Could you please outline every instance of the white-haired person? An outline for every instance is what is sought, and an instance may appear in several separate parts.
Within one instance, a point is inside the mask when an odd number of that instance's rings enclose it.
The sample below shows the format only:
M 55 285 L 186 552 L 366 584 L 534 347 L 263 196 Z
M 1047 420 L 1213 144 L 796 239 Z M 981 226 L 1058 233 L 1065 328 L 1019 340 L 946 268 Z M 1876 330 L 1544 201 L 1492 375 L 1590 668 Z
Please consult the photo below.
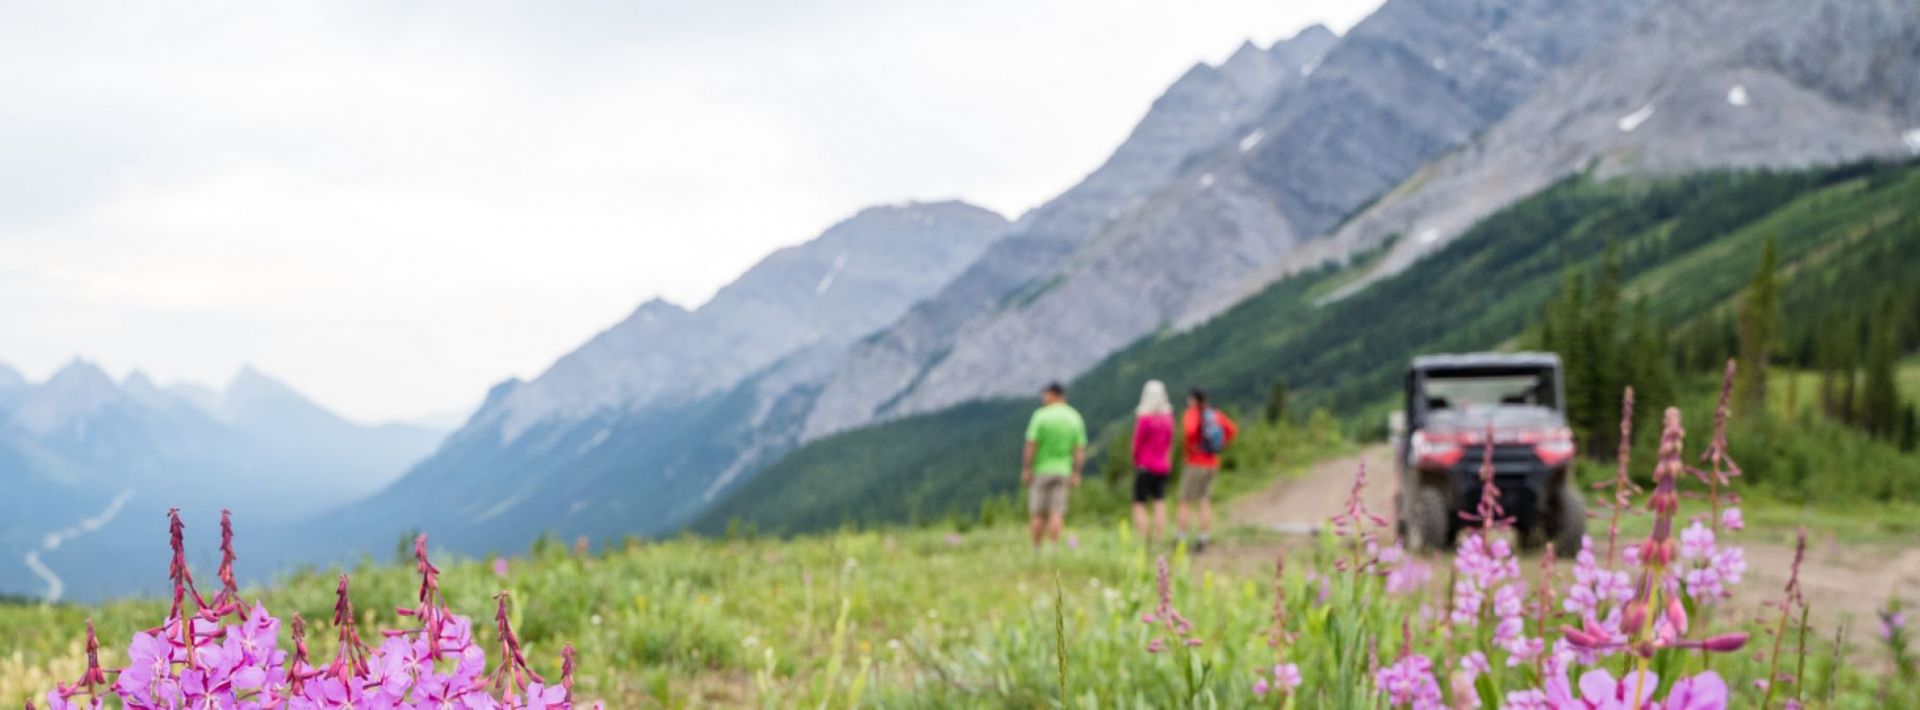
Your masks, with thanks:
M 1135 411 L 1136 417 L 1131 444 L 1132 461 L 1135 471 L 1132 490 L 1132 510 L 1134 525 L 1149 546 L 1159 538 L 1168 525 L 1165 498 L 1171 477 L 1174 434 L 1173 410 L 1164 382 L 1150 379 L 1143 387 L 1140 399 Z

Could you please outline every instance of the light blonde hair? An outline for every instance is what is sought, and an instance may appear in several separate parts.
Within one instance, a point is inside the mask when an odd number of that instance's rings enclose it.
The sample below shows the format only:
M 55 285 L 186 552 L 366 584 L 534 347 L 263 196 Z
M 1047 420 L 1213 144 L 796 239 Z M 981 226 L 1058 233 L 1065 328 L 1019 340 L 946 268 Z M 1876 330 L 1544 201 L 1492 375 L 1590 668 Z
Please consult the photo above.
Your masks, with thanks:
M 1149 380 L 1143 387 L 1140 400 L 1135 413 L 1139 415 L 1156 414 L 1172 414 L 1172 407 L 1164 383 L 1158 380 Z

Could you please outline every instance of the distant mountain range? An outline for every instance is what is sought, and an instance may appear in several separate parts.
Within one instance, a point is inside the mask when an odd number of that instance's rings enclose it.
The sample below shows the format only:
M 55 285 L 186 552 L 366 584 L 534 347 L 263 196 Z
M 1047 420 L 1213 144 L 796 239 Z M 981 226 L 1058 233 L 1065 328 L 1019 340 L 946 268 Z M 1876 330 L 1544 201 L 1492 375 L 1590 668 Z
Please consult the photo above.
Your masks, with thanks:
M 164 509 L 177 506 L 193 514 L 195 524 L 210 524 L 221 508 L 232 508 L 238 518 L 260 527 L 319 512 L 377 490 L 432 451 L 445 432 L 408 425 L 365 426 L 342 419 L 287 386 L 249 368 L 241 370 L 222 391 L 184 383 L 162 388 L 137 370 L 118 383 L 92 363 L 75 360 L 41 383 L 31 383 L 10 368 L 0 367 L 0 478 L 11 492 L 0 505 L 0 593 L 41 594 L 71 589 L 89 598 L 157 588 L 164 583 L 164 555 L 121 556 L 133 550 L 164 551 Z M 150 559 L 151 565 L 106 565 L 101 559 Z
M 1330 363 L 1348 348 L 1387 348 L 1329 315 L 1376 312 L 1334 305 L 1396 277 L 1477 228 L 1489 244 L 1526 231 L 1486 221 L 1505 207 L 1551 210 L 1586 198 L 1543 191 L 1574 177 L 1661 176 L 1724 168 L 1801 167 L 1920 154 L 1920 10 L 1911 0 L 1388 0 L 1344 37 L 1315 26 L 1266 48 L 1245 44 L 1219 65 L 1195 65 L 1168 88 L 1106 162 L 1069 190 L 1013 221 L 958 201 L 868 208 L 806 243 L 772 254 L 695 311 L 650 300 L 530 381 L 504 381 L 444 444 L 383 489 L 366 477 L 274 504 L 310 508 L 357 485 L 361 498 L 280 530 L 282 559 L 325 560 L 386 549 L 405 532 L 424 528 L 440 543 L 468 553 L 518 549 L 543 532 L 597 539 L 660 534 L 817 497 L 907 490 L 936 463 L 886 443 L 894 432 L 985 441 L 985 418 L 1047 382 L 1105 372 L 1130 356 L 1156 362 L 1152 342 L 1281 348 L 1285 343 L 1208 330 L 1248 303 L 1288 317 L 1230 319 L 1289 330 L 1286 360 L 1245 352 L 1185 354 L 1230 362 L 1235 386 L 1298 374 L 1334 402 L 1363 401 L 1397 353 L 1369 352 L 1367 376 L 1344 380 Z M 379 435 L 325 424 L 324 412 L 243 394 L 282 391 L 240 381 L 221 394 L 62 372 L 58 397 L 34 397 L 16 374 L 0 368 L 0 404 L 12 421 L 0 443 L 0 471 L 31 471 L 26 483 L 52 491 L 85 491 L 83 505 L 104 510 L 119 489 L 94 483 L 69 461 L 102 460 L 131 480 L 161 480 L 175 498 L 190 489 L 139 462 L 200 461 L 207 477 L 260 475 L 305 432 L 341 438 Z M 842 487 L 754 482 L 761 470 L 826 477 L 843 464 L 865 478 Z M 848 508 L 847 500 L 809 500 L 809 528 Z M 1380 321 L 1375 331 L 1429 335 L 1420 323 Z M 1631 193 L 1607 189 L 1605 205 L 1631 204 Z M 71 510 L 30 529 L 73 524 Z M 349 447 L 330 444 L 302 455 L 317 459 Z M 1551 239 L 1527 235 L 1529 249 L 1551 248 Z M 1511 332 L 1511 312 L 1485 330 Z M 365 459 L 340 470 L 386 470 Z

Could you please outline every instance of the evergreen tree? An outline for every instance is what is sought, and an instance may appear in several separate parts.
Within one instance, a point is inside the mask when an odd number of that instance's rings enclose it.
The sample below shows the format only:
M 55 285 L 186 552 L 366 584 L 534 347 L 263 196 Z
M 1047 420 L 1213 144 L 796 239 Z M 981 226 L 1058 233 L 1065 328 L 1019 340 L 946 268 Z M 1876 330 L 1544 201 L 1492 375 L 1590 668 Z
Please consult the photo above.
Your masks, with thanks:
M 1894 439 L 1898 434 L 1900 398 L 1894 374 L 1895 362 L 1897 355 L 1898 327 L 1893 298 L 1888 294 L 1880 311 L 1880 323 L 1873 330 L 1867 354 L 1861 406 L 1860 426 L 1874 437 Z
M 1902 452 L 1913 452 L 1916 448 L 1917 440 L 1920 436 L 1920 422 L 1916 422 L 1916 411 L 1914 406 L 1910 404 L 1903 407 L 1901 412 L 1898 441 L 1898 446 Z
M 1653 414 L 1674 403 L 1673 387 L 1676 378 L 1662 335 L 1661 320 L 1653 315 L 1644 299 L 1637 299 L 1633 311 L 1631 332 L 1625 349 L 1631 381 L 1636 391 L 1637 404 L 1634 412 L 1633 423 L 1635 432 L 1645 430 L 1653 420 Z M 1616 396 L 1614 404 L 1617 412 L 1619 404 Z
M 1271 387 L 1268 400 L 1264 412 L 1264 418 L 1269 423 L 1278 423 L 1285 418 L 1287 411 L 1287 389 L 1284 381 L 1276 381 Z
M 1840 421 L 1856 424 L 1860 419 L 1856 393 L 1859 341 L 1859 322 L 1857 316 L 1850 314 L 1838 321 L 1834 338 L 1834 374 L 1837 381 L 1837 389 L 1835 415 Z
M 1764 411 L 1766 399 L 1767 372 L 1776 340 L 1780 337 L 1781 308 L 1777 270 L 1778 258 L 1775 238 L 1770 234 L 1766 240 L 1760 264 L 1741 301 L 1739 314 L 1738 349 L 1740 356 L 1739 381 L 1737 387 L 1740 411 L 1757 413 Z
M 1585 321 L 1586 283 L 1578 270 L 1568 268 L 1563 276 L 1562 290 L 1549 309 L 1546 332 L 1552 338 L 1546 343 L 1547 349 L 1560 355 L 1563 361 L 1566 396 L 1565 408 L 1568 414 L 1569 424 L 1580 442 L 1590 441 L 1593 423 L 1588 416 L 1595 398 L 1583 369 L 1589 358 Z
M 1583 417 L 1588 424 L 1587 451 L 1604 452 L 1617 449 L 1618 426 L 1607 426 L 1608 421 L 1617 424 L 1621 395 L 1628 375 L 1622 350 L 1629 333 L 1621 329 L 1620 304 L 1622 278 L 1617 244 L 1609 238 L 1605 245 L 1601 262 L 1585 310 L 1584 337 L 1586 345 L 1586 359 L 1580 368 L 1588 398 L 1588 410 Z

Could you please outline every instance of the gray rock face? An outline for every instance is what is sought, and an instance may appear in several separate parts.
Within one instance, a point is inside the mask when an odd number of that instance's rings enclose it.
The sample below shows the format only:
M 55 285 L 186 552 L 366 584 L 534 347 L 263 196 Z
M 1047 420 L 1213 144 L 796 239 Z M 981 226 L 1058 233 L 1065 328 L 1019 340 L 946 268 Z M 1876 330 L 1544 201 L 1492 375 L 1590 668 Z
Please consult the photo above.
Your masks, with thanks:
M 853 339 L 899 317 L 907 307 L 947 281 L 1006 231 L 1007 221 L 990 211 L 956 202 L 870 208 L 838 224 L 809 243 L 776 251 L 720 292 L 696 313 L 657 299 L 642 305 L 629 317 L 558 361 L 539 377 L 489 399 L 460 436 L 484 432 L 508 443 L 540 423 L 583 419 L 597 413 L 686 401 L 726 390 L 780 358 L 823 339 Z
M 355 529 L 361 537 L 336 543 L 363 547 L 391 538 L 396 520 L 434 528 L 437 541 L 473 552 L 522 545 L 544 530 L 598 538 L 663 532 L 767 456 L 789 448 L 815 388 L 853 341 L 900 317 L 912 304 L 939 289 L 1007 232 L 1009 222 L 990 211 L 955 201 L 869 208 L 832 227 L 810 242 L 774 252 L 696 311 L 652 300 L 530 381 L 509 380 L 492 389 L 478 412 L 436 452 L 379 494 L 321 516 L 310 530 Z M 322 558 L 341 551 L 311 549 Z
M 856 345 L 817 399 L 802 434 L 808 439 L 868 422 L 913 389 L 927 368 L 965 341 L 961 336 L 977 318 L 1046 288 L 1040 281 L 1056 270 L 1102 230 L 1135 211 L 1183 175 L 1195 154 L 1235 135 L 1287 87 L 1299 84 L 1338 37 L 1317 25 L 1265 51 L 1246 44 L 1219 67 L 1195 65 L 1163 94 L 1108 161 L 1071 189 L 1022 218 L 1013 234 L 990 250 L 955 281 L 876 337 Z
M 1920 1 L 1911 0 L 1669 0 L 1588 60 L 1563 73 L 1492 129 L 1462 148 L 1418 172 L 1332 236 L 1328 251 L 1366 248 L 1394 234 L 1403 235 L 1373 278 L 1392 274 L 1455 237 L 1483 217 L 1562 178 L 1590 168 L 1599 176 L 1672 173 L 1709 168 L 1793 167 L 1850 161 L 1866 157 L 1920 155 Z
M 1020 269 L 993 267 L 1005 297 L 963 300 L 944 293 L 922 309 L 941 318 L 909 318 L 852 357 L 821 395 L 805 433 L 811 438 L 872 421 L 934 410 L 973 399 L 1030 393 L 1047 380 L 1069 378 L 1141 336 L 1205 319 L 1246 294 L 1245 284 L 1435 157 L 1471 138 L 1534 92 L 1554 72 L 1600 46 L 1655 0 L 1586 3 L 1574 0 L 1391 0 L 1316 60 L 1293 67 L 1294 79 L 1275 86 L 1264 104 L 1205 145 L 1193 146 L 1152 191 L 1124 204 L 1104 223 L 1074 225 L 1093 230 L 1077 240 L 1053 238 Z M 1001 245 L 1010 252 L 1027 244 L 1016 236 Z

